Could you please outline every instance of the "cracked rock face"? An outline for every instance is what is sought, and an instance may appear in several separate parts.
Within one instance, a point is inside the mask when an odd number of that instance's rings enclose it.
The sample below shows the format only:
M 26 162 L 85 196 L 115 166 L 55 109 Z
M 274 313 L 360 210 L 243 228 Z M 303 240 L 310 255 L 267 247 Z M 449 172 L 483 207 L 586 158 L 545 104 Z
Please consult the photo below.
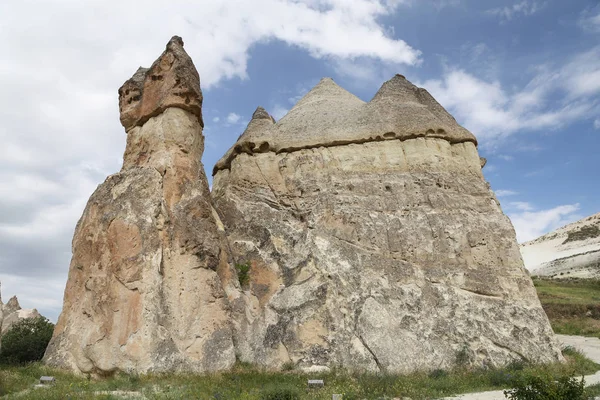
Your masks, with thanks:
M 200 162 L 203 150 L 201 110 L 202 98 L 198 75 L 179 38 L 173 37 L 165 51 L 150 69 L 140 69 L 120 90 L 121 120 L 128 134 L 122 170 L 106 179 L 92 195 L 77 226 L 73 240 L 73 253 L 62 313 L 45 356 L 47 364 L 98 375 L 105 375 L 116 371 L 143 372 L 180 371 L 208 372 L 230 368 L 235 360 L 230 312 L 224 288 L 229 271 L 227 247 L 214 219 L 207 180 Z
M 257 110 L 243 135 L 215 167 L 212 196 L 237 263 L 250 263 L 249 283 L 242 292 L 228 292 L 234 314 L 237 349 L 241 360 L 276 368 L 289 362 L 306 369 L 340 366 L 354 370 L 401 372 L 453 367 L 458 359 L 473 365 L 496 366 L 523 359 L 539 363 L 562 360 L 561 352 L 523 264 L 513 228 L 483 176 L 474 136 L 455 121 L 424 89 L 417 88 L 400 75 L 386 83 L 368 104 L 325 78 L 277 123 L 262 109 Z

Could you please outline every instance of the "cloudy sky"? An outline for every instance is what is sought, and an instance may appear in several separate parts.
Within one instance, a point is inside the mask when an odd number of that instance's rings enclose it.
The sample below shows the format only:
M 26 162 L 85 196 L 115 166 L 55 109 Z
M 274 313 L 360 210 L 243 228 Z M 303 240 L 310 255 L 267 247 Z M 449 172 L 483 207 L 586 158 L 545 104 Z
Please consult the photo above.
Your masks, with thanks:
M 126 138 L 118 118 L 117 89 L 140 66 L 150 66 L 173 34 L 181 35 L 199 71 L 205 98 L 206 147 L 203 159 L 207 172 L 241 133 L 255 108 L 261 104 L 278 119 L 323 76 L 329 76 L 364 100 L 369 100 L 383 82 L 398 72 L 430 91 L 459 121 L 479 138 L 481 154 L 489 160 L 484 172 L 514 224 L 520 241 L 532 239 L 561 225 L 600 211 L 600 156 L 600 6 L 596 0 L 182 0 L 137 2 L 130 0 L 4 0 L 0 2 L 0 272 L 4 300 L 17 293 L 23 307 L 36 307 L 54 321 L 59 313 L 71 254 L 70 243 L 75 225 L 92 191 L 110 174 L 119 171 Z

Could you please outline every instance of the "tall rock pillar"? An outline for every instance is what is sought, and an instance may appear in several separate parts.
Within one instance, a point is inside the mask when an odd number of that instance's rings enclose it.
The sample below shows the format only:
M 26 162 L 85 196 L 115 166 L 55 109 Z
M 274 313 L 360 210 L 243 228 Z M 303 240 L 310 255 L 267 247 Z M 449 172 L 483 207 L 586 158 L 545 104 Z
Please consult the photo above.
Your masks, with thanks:
M 149 69 L 140 68 L 119 90 L 120 119 L 128 134 L 122 171 L 107 178 L 92 195 L 76 228 L 72 246 L 73 254 L 65 293 L 63 310 L 45 357 L 46 363 L 85 373 L 104 375 L 117 371 L 184 371 L 207 372 L 229 368 L 235 361 L 229 306 L 218 272 L 228 269 L 228 255 L 212 213 L 208 183 L 200 160 L 203 152 L 202 95 L 199 76 L 179 37 L 172 37 L 162 54 Z

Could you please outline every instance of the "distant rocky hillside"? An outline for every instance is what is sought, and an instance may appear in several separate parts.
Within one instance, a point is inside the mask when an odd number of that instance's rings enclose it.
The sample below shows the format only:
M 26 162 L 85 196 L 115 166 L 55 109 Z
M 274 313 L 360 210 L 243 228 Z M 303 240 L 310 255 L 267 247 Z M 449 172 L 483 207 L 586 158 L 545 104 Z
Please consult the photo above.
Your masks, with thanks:
M 539 238 L 521 245 L 521 251 L 525 265 L 532 275 L 538 275 L 556 277 L 600 278 L 600 213 L 599 213 L 558 229 Z

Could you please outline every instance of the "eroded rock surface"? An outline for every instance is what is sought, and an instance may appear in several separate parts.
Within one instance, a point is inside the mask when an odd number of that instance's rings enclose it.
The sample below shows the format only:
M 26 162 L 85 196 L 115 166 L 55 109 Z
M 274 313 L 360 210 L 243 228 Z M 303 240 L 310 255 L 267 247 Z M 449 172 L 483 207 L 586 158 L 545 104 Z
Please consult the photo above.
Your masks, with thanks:
M 526 268 L 534 275 L 562 278 L 567 277 L 600 279 L 600 212 L 565 226 L 531 241 L 521 244 L 521 251 Z
M 168 44 L 166 50 L 150 69 L 140 69 L 119 91 L 122 122 L 127 131 L 127 143 L 122 170 L 106 179 L 92 195 L 76 228 L 73 243 L 73 252 L 63 309 L 45 357 L 47 364 L 102 376 L 117 371 L 145 372 L 176 371 L 208 372 L 229 368 L 235 361 L 230 312 L 220 274 L 228 275 L 228 249 L 213 217 L 208 184 L 200 161 L 203 149 L 201 109 L 202 99 L 197 72 L 184 50 L 182 38 L 174 37 Z
M 424 89 L 417 88 L 400 75 L 387 82 L 368 104 L 336 85 L 331 79 L 324 79 L 276 124 L 262 109 L 258 109 L 244 134 L 215 167 L 212 195 L 237 263 L 250 263 L 250 282 L 243 292 L 227 292 L 234 308 L 237 349 L 241 360 L 274 367 L 290 362 L 301 368 L 343 367 L 356 370 L 402 372 L 453 367 L 457 361 L 492 367 L 521 359 L 542 363 L 563 359 L 533 286 L 523 266 L 513 228 L 483 176 L 474 136 L 455 121 Z
M 117 371 L 139 372 L 182 371 L 205 372 L 229 369 L 237 359 L 277 369 L 287 362 L 313 372 L 339 366 L 352 370 L 398 372 L 453 367 L 457 362 L 495 367 L 519 359 L 539 362 L 562 360 L 560 350 L 522 262 L 512 226 L 483 177 L 475 137 L 460 125 L 423 89 L 417 88 L 400 75 L 386 82 L 370 102 L 364 102 L 325 78 L 278 122 L 259 106 L 243 135 L 215 166 L 212 196 L 200 161 L 203 151 L 202 95 L 198 75 L 179 38 L 175 36 L 151 69 L 140 68 L 119 90 L 120 119 L 128 134 L 122 171 L 109 177 L 93 194 L 76 228 L 64 307 L 45 357 L 48 364 L 102 376 Z M 240 274 L 250 265 L 248 283 Z

